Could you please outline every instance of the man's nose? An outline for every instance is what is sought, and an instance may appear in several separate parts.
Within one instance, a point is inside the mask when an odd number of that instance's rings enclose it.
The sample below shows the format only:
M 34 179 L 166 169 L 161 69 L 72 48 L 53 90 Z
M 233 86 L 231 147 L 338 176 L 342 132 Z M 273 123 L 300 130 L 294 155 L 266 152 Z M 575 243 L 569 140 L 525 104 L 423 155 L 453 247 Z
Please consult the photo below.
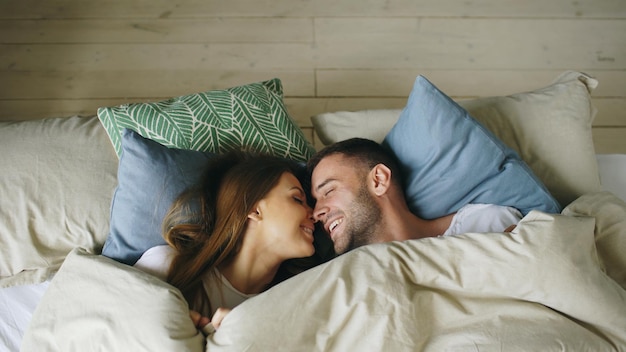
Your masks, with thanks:
M 324 216 L 326 215 L 328 210 L 326 206 L 325 206 L 320 202 L 318 201 L 315 206 L 313 210 L 313 217 L 315 221 L 322 221 Z

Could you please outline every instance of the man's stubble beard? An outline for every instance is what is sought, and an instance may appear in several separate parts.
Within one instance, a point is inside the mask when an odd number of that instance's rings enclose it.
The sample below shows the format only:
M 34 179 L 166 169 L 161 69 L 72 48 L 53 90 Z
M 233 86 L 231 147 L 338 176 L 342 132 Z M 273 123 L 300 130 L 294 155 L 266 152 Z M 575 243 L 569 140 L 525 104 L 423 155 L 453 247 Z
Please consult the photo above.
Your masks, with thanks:
M 344 248 L 335 248 L 338 254 L 341 254 L 361 246 L 373 243 L 378 235 L 382 220 L 382 213 L 380 208 L 373 197 L 368 191 L 366 186 L 362 185 L 359 189 L 356 197 L 348 209 L 350 218 L 345 235 L 347 242 Z

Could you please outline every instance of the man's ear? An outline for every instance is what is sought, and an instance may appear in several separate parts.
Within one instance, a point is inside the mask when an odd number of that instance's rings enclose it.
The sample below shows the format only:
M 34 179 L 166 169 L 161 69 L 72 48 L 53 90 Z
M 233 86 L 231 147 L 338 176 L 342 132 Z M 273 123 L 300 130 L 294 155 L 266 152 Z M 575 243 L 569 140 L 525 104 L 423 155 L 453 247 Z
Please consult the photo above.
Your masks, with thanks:
M 370 179 L 373 181 L 371 182 L 373 193 L 379 196 L 385 194 L 389 189 L 391 185 L 391 180 L 392 174 L 390 169 L 386 165 L 379 163 L 372 168 L 370 172 Z

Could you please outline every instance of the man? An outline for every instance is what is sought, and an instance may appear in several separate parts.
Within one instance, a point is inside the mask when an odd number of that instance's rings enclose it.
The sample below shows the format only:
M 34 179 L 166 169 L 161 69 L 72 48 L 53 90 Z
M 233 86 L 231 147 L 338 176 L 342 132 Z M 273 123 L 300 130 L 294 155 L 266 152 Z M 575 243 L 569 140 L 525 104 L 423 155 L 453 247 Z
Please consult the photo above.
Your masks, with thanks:
M 313 214 L 333 240 L 335 253 L 340 254 L 366 244 L 457 234 L 467 232 L 496 232 L 511 231 L 511 224 L 516 224 L 521 218 L 521 213 L 514 208 L 483 204 L 473 204 L 463 207 L 456 213 L 429 220 L 423 219 L 411 213 L 405 200 L 400 170 L 397 162 L 393 156 L 377 143 L 368 139 L 352 138 L 326 147 L 311 158 L 307 165 L 311 178 L 311 193 L 316 202 Z

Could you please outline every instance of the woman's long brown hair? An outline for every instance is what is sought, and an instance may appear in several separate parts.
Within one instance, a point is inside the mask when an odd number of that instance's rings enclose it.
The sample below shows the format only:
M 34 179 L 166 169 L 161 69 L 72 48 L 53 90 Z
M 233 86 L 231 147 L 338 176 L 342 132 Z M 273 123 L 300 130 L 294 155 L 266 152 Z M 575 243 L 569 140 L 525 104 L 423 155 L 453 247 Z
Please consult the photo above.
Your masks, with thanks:
M 212 311 L 212 306 L 204 290 L 202 279 L 203 275 L 213 275 L 216 268 L 234 257 L 239 251 L 247 222 L 247 216 L 253 208 L 278 182 L 283 173 L 290 172 L 296 175 L 295 164 L 281 158 L 239 151 L 234 151 L 212 158 L 207 166 L 205 173 L 198 185 L 187 190 L 176 199 L 164 219 L 163 230 L 165 241 L 177 251 L 166 280 L 178 288 L 183 294 L 192 309 L 208 314 Z M 211 282 L 218 284 L 214 276 Z

